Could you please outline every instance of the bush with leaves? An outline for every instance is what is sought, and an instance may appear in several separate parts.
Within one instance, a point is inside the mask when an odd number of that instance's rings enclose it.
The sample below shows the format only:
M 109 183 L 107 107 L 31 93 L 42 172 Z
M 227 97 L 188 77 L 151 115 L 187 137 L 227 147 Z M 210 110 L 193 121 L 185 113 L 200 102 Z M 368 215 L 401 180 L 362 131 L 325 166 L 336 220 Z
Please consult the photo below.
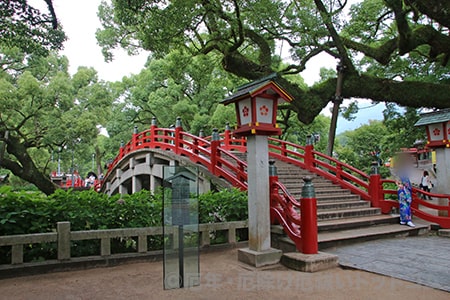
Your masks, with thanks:
M 234 221 L 247 220 L 248 216 L 247 201 L 247 194 L 237 189 L 233 188 L 234 189 L 226 189 L 216 192 L 211 191 L 200 195 L 199 198 L 199 223 L 208 223 L 221 222 Z
M 247 220 L 248 218 L 248 202 L 247 193 L 234 188 L 232 189 L 225 189 L 218 192 L 210 192 L 200 195 L 199 200 L 199 223 L 208 223 L 223 222 Z M 222 231 L 211 233 L 211 243 L 224 243 L 227 239 L 226 232 Z M 236 236 L 237 240 L 248 240 L 248 229 L 237 229 Z
M 161 217 L 162 201 L 158 194 L 154 196 L 144 190 L 138 193 L 123 196 L 117 195 L 110 197 L 104 194 L 99 194 L 91 190 L 79 192 L 59 190 L 48 197 L 39 192 L 12 192 L 10 187 L 5 186 L 0 188 L 0 235 L 22 234 L 51 232 L 56 231 L 56 222 L 71 221 L 71 231 L 119 228 L 161 226 Z M 41 258 L 55 258 L 56 252 L 53 245 L 43 244 L 35 245 L 26 245 L 24 261 L 35 260 Z M 80 241 L 72 242 L 72 256 L 80 256 L 91 255 L 99 253 L 100 241 L 93 241 Z M 137 244 L 134 240 L 112 240 L 111 251 L 115 253 L 129 251 Z M 3 247 L 0 251 L 1 263 L 9 262 L 10 257 L 10 249 Z M 149 238 L 149 247 L 161 248 L 161 241 Z
M 115 195 L 111 197 L 91 191 L 57 190 L 54 194 L 47 196 L 40 192 L 21 191 L 15 192 L 8 186 L 1 186 L 0 191 L 0 236 L 5 235 L 54 232 L 58 221 L 70 221 L 72 231 L 120 228 L 129 228 L 161 226 L 162 222 L 162 211 L 163 193 L 159 191 L 153 194 L 145 190 L 129 195 Z M 209 192 L 199 196 L 199 223 L 205 223 L 243 220 L 247 220 L 247 197 L 245 193 L 235 189 L 218 191 L 217 193 Z M 56 259 L 56 243 L 26 245 L 24 261 L 32 261 L 46 259 Z M 73 257 L 91 255 L 97 255 L 100 251 L 100 242 L 97 240 L 73 241 L 71 252 Z M 111 244 L 111 253 L 117 253 L 135 251 L 137 241 L 134 237 L 130 239 L 112 239 Z M 158 236 L 152 237 L 148 236 L 148 250 L 162 249 L 162 237 Z M 0 247 L 0 263 L 9 263 L 11 256 L 11 247 Z M 246 234 L 238 234 L 239 237 Z

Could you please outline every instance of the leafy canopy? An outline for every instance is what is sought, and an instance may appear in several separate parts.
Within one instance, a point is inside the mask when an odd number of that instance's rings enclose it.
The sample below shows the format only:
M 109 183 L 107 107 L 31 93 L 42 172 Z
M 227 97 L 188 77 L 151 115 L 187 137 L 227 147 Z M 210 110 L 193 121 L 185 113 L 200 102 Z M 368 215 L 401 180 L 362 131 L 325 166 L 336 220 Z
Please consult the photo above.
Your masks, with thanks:
M 228 72 L 249 80 L 257 79 L 275 72 L 280 75 L 279 83 L 296 98 L 290 107 L 303 123 L 310 123 L 334 97 L 337 79 L 330 77 L 308 89 L 286 78 L 286 74 L 299 74 L 313 57 L 325 53 L 341 61 L 346 70 L 342 94 L 344 98 L 362 98 L 398 104 L 407 107 L 445 108 L 449 106 L 448 61 L 450 53 L 449 20 L 450 2 L 435 0 L 375 0 L 353 1 L 330 0 L 283 1 L 277 0 L 225 1 L 174 1 L 114 0 L 109 3 L 103 2 L 98 12 L 103 26 L 96 34 L 107 60 L 113 59 L 111 50 L 117 47 L 123 47 L 131 53 L 144 49 L 151 51 L 154 58 L 160 58 L 177 48 L 193 56 L 214 54 L 219 58 L 221 67 Z M 281 64 L 278 46 L 282 43 L 289 46 L 289 57 Z

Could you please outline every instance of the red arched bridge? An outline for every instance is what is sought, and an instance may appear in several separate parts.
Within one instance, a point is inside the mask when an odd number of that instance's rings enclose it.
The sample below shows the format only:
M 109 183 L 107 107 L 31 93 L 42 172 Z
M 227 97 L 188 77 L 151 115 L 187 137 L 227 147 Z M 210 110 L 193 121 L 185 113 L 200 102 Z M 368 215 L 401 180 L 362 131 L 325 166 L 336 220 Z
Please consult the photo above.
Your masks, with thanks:
M 200 191 L 209 190 L 210 184 L 235 187 L 243 190 L 247 190 L 247 164 L 244 157 L 246 152 L 246 138 L 234 138 L 228 127 L 223 134 L 219 134 L 216 129 L 210 137 L 197 136 L 183 131 L 181 125 L 174 128 L 159 128 L 154 121 L 150 129 L 133 133 L 131 140 L 120 148 L 120 152 L 109 166 L 100 191 L 110 195 L 118 193 L 124 194 L 136 192 L 144 188 L 152 191 L 162 184 L 162 169 L 164 165 L 197 165 L 200 170 Z M 379 174 L 369 175 L 347 164 L 314 150 L 313 145 L 302 146 L 274 138 L 269 138 L 269 156 L 278 162 L 295 166 L 326 179 L 366 201 L 372 207 L 381 209 L 382 213 L 387 214 L 391 212 L 392 208 L 397 207 L 395 181 L 388 179 L 382 179 Z M 283 225 L 286 232 L 296 244 L 298 249 L 301 249 L 301 238 L 299 228 L 301 222 L 299 214 L 300 201 L 291 195 L 283 183 L 279 182 L 277 176 L 272 176 L 270 181 L 271 195 L 271 217 L 272 221 Z M 437 211 L 443 211 L 450 215 L 450 206 L 437 205 L 421 199 L 418 195 L 418 190 L 414 188 L 412 211 L 416 217 L 438 224 L 443 228 L 450 228 L 450 217 L 438 215 Z M 430 194 L 434 197 L 450 199 L 450 195 Z

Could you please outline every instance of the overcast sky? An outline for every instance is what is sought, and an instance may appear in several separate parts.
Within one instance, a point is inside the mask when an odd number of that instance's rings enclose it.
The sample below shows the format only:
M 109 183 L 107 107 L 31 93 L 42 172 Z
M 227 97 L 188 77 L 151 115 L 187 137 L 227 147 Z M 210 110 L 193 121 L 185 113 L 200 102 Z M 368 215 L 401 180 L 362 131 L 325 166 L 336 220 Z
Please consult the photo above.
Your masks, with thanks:
M 97 44 L 95 34 L 96 30 L 101 26 L 97 16 L 97 11 L 101 1 L 99 0 L 79 0 L 75 1 L 59 0 L 53 0 L 54 7 L 58 18 L 62 24 L 68 38 L 64 45 L 64 50 L 61 52 L 68 57 L 70 65 L 69 72 L 73 75 L 80 66 L 94 67 L 98 72 L 99 78 L 108 81 L 112 81 L 121 80 L 123 76 L 138 73 L 143 67 L 146 60 L 145 53 L 138 56 L 129 56 L 122 50 L 117 51 L 114 61 L 110 63 L 106 63 L 101 52 L 101 48 Z M 42 0 L 32 0 L 36 2 L 45 2 Z

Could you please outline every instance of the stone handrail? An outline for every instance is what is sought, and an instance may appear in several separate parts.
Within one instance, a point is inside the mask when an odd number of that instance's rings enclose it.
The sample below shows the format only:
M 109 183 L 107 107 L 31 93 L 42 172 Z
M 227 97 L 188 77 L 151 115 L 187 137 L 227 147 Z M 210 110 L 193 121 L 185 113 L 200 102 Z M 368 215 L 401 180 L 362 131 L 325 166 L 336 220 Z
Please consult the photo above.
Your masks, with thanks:
M 53 242 L 57 242 L 57 257 L 59 262 L 63 262 L 71 260 L 71 252 L 70 254 L 71 241 L 90 240 L 96 239 L 101 241 L 100 252 L 97 257 L 106 258 L 110 258 L 114 256 L 111 252 L 111 244 L 110 242 L 112 238 L 126 238 L 137 237 L 138 239 L 136 254 L 148 253 L 147 236 L 163 235 L 163 226 L 156 227 L 126 228 L 99 230 L 79 231 L 70 231 L 70 222 L 57 222 L 57 232 L 0 236 L 0 246 L 11 246 L 11 265 L 18 265 L 23 264 L 24 245 Z M 228 238 L 226 244 L 234 244 L 237 242 L 236 237 L 236 230 L 241 229 L 248 228 L 248 221 L 235 221 L 231 222 L 199 224 L 198 228 L 200 235 L 199 239 L 201 247 L 206 247 L 210 245 L 210 232 L 217 231 L 226 231 Z M 170 233 L 170 227 L 166 227 L 166 233 Z M 92 259 L 91 255 L 88 259 Z

